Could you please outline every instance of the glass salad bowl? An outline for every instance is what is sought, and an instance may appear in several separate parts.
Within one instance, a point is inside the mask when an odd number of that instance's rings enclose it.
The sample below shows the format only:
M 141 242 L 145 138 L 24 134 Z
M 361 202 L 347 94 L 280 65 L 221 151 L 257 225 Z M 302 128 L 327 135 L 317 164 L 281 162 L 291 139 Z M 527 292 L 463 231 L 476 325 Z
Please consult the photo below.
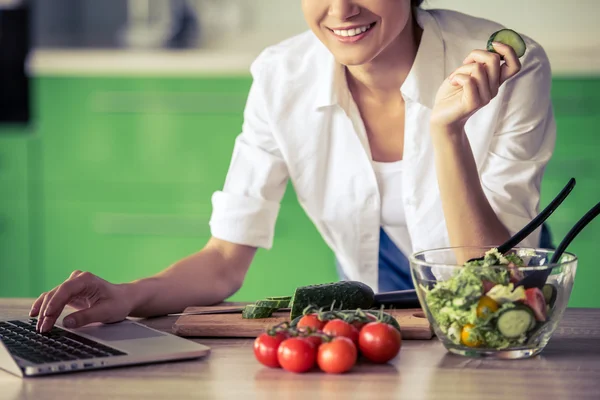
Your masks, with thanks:
M 566 308 L 572 291 L 578 261 L 575 255 L 565 252 L 557 263 L 550 264 L 554 250 L 542 249 L 516 248 L 503 255 L 495 249 L 471 247 L 457 247 L 421 251 L 410 256 L 412 278 L 421 304 L 435 333 L 449 352 L 465 356 L 505 358 L 512 359 L 532 357 L 540 353 L 547 344 L 558 325 Z M 526 275 L 548 268 L 552 268 L 543 287 L 526 289 L 516 283 Z M 460 263 L 456 260 L 468 260 L 483 256 L 484 260 Z

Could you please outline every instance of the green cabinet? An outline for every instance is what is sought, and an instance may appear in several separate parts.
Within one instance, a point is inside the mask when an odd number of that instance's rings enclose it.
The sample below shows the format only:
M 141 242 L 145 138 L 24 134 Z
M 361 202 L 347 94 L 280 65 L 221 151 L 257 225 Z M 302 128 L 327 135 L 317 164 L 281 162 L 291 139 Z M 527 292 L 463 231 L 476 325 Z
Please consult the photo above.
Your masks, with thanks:
M 241 129 L 243 109 L 250 84 L 249 78 L 214 79 L 44 78 L 38 82 L 41 105 L 38 149 L 41 155 L 41 191 L 44 199 L 39 227 L 42 231 L 43 273 L 35 286 L 40 290 L 55 286 L 75 269 L 89 270 L 111 281 L 122 282 L 154 274 L 179 259 L 199 250 L 208 240 L 212 193 L 222 187 L 229 164 L 235 138 Z M 275 293 L 290 293 L 298 283 L 335 279 L 333 257 L 303 213 L 290 188 L 283 203 L 273 251 L 260 251 L 244 285 L 233 299 L 251 300 Z
M 28 155 L 27 150 L 29 133 L 26 129 L 1 127 L 0 132 L 0 297 L 18 297 L 31 292 L 30 257 L 29 205 L 28 200 Z
M 556 78 L 553 83 L 553 102 L 557 123 L 557 141 L 554 155 L 548 165 L 542 185 L 542 206 L 548 204 L 572 176 L 577 179 L 577 185 L 569 197 L 549 219 L 549 223 L 556 245 L 566 234 L 577 220 L 600 200 L 600 131 L 600 79 L 596 78 Z M 596 268 L 598 241 L 600 237 L 600 218 L 588 225 L 567 249 L 578 256 L 578 268 L 570 305 L 585 307 L 600 307 L 600 301 L 596 293 L 596 286 L 600 280 L 600 269 Z

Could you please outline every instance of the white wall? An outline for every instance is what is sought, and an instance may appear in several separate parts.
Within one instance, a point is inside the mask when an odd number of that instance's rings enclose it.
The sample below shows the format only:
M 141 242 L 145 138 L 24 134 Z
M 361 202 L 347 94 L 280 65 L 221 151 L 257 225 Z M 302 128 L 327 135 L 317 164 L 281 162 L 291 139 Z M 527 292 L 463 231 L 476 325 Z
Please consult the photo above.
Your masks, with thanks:
M 425 0 L 424 8 L 446 8 L 493 20 L 530 36 L 547 48 L 554 49 L 570 48 L 600 49 L 600 0 L 503 0 L 499 1 L 485 0 Z M 273 39 L 282 39 L 307 28 L 301 12 L 300 0 L 242 0 L 250 13 L 252 28 L 273 32 Z
M 528 35 L 548 49 L 554 51 L 561 49 L 582 49 L 600 51 L 600 0 L 503 0 L 499 1 L 483 0 L 425 0 L 426 8 L 443 8 L 452 9 L 496 21 L 519 32 Z
M 555 72 L 578 73 L 600 73 L 600 0 L 502 0 L 498 1 L 486 0 L 425 0 L 424 7 L 452 9 L 496 21 L 531 37 L 542 45 L 548 53 Z M 246 7 L 250 25 L 249 35 L 243 42 L 250 44 L 272 44 L 307 29 L 300 7 L 300 0 L 240 0 Z

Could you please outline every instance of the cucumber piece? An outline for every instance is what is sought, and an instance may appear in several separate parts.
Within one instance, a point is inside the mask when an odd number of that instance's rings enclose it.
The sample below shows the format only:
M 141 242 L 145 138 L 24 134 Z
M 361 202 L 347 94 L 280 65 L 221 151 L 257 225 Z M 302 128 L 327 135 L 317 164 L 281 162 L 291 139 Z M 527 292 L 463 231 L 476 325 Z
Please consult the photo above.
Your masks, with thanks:
M 530 308 L 524 305 L 519 305 L 515 307 L 508 309 L 500 314 L 496 322 L 496 326 L 499 332 L 505 337 L 510 339 L 517 338 L 532 329 L 536 324 L 534 313 Z
M 291 296 L 278 296 L 276 297 L 267 297 L 266 300 L 287 300 L 288 302 L 291 301 Z
M 355 281 L 342 281 L 338 282 L 298 287 L 295 291 L 290 304 L 291 310 L 290 319 L 292 320 L 301 315 L 306 307 L 311 305 L 317 308 L 330 308 L 332 305 L 337 308 L 352 309 L 360 308 L 365 309 L 371 308 L 374 301 L 374 292 L 369 286 L 363 283 Z
M 550 284 L 545 284 L 542 289 L 542 291 L 546 304 L 551 308 L 552 308 L 556 300 L 557 296 L 557 289 L 554 285 Z
M 509 29 L 501 29 L 501 30 L 494 32 L 490 37 L 487 43 L 487 49 L 488 51 L 496 53 L 496 52 L 491 42 L 499 42 L 511 46 L 514 50 L 518 58 L 521 58 L 524 54 L 526 50 L 526 45 L 522 37 L 518 33 L 513 30 Z
M 538 344 L 538 343 L 541 338 L 545 333 L 545 329 L 544 329 L 547 324 L 547 322 L 537 322 L 534 327 L 528 334 L 529 337 L 527 341 L 527 344 L 533 345 Z
M 259 300 L 256 302 L 256 306 L 261 307 L 272 308 L 277 309 L 284 308 L 288 308 L 289 306 L 290 301 L 288 300 L 270 300 L 266 299 L 268 300 Z
M 256 304 L 252 304 L 245 306 L 242 312 L 242 318 L 249 319 L 255 319 L 268 318 L 272 316 L 273 312 L 277 310 L 276 308 L 264 307 L 257 306 Z

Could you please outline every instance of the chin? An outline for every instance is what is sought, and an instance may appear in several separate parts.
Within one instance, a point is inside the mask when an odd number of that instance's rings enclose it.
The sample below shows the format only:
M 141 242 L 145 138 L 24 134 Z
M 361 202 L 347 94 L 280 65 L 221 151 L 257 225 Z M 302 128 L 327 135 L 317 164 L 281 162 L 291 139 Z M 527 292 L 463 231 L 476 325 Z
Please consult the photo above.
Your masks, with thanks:
M 348 52 L 344 52 L 343 54 L 334 54 L 335 59 L 341 64 L 347 66 L 358 66 L 366 64 L 370 62 L 375 58 L 376 54 L 366 53 L 361 52 L 356 54 L 348 54 Z

